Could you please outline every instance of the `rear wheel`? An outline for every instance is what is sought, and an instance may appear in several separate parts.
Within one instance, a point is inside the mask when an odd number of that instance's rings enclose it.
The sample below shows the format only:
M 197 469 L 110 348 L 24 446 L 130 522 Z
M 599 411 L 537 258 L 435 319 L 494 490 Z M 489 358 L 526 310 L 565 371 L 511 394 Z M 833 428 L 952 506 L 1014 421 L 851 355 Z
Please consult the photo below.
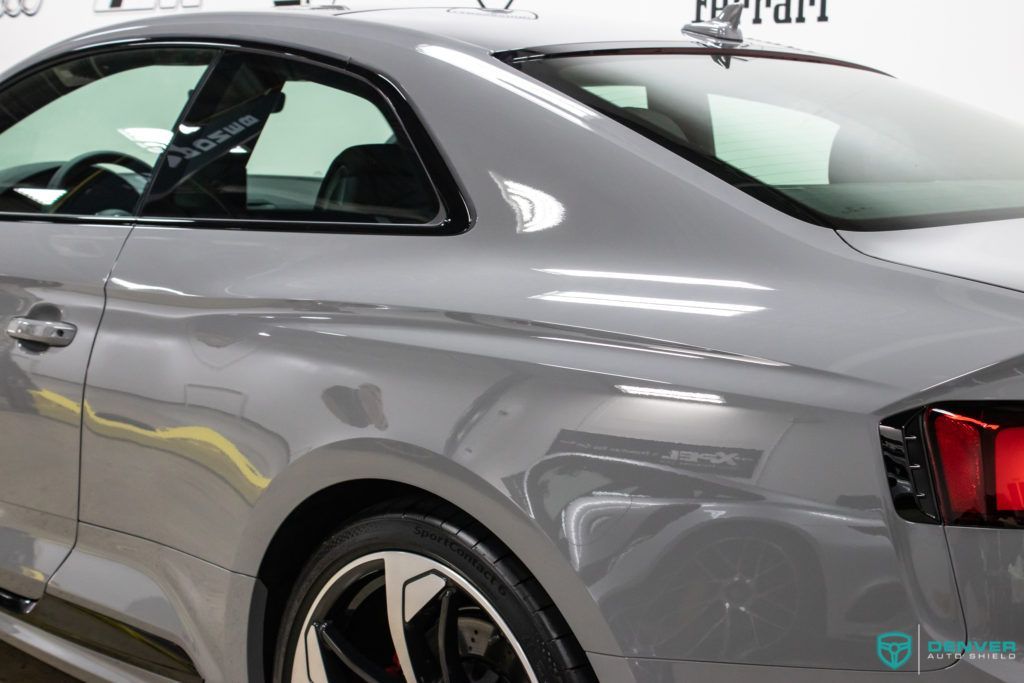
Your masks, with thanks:
M 547 595 L 506 547 L 463 513 L 443 503 L 428 504 L 411 501 L 370 511 L 332 536 L 305 568 L 286 610 L 278 642 L 283 644 L 276 661 L 275 681 L 286 683 L 332 683 L 356 681 L 379 683 L 582 683 L 595 680 L 581 649 Z

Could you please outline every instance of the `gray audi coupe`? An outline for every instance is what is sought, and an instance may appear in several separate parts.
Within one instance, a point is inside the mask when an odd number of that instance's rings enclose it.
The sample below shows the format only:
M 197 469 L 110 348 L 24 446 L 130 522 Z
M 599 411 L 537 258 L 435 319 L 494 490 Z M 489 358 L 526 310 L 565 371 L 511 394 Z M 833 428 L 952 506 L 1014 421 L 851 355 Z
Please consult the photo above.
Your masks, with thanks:
M 607 23 L 523 9 L 445 8 L 357 11 L 332 6 L 247 13 L 182 13 L 105 28 L 58 44 L 0 76 L 0 639 L 85 680 L 313 683 L 880 683 L 918 674 L 931 683 L 1011 683 L 1024 676 L 1024 347 L 1024 127 L 854 63 L 744 38 L 739 5 L 702 24 Z

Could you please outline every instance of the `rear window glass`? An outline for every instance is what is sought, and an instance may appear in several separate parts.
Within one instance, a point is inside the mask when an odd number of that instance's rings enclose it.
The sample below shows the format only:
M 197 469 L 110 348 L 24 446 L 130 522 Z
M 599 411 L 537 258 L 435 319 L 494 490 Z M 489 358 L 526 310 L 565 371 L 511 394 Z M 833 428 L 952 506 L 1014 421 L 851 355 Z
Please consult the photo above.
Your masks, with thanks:
M 842 229 L 892 229 L 945 225 L 1024 217 L 1024 126 L 873 71 L 809 61 L 728 55 L 600 53 L 523 62 L 522 70 L 635 129 L 770 205 L 807 221 Z

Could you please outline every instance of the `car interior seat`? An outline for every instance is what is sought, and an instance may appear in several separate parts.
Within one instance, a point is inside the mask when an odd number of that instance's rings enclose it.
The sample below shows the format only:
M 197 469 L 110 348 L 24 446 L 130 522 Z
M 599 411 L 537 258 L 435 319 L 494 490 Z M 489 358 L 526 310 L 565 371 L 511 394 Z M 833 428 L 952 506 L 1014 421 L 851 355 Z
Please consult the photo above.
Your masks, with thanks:
M 398 143 L 355 145 L 341 153 L 330 166 L 320 187 L 316 203 L 317 210 L 360 214 L 369 221 L 390 222 L 406 220 L 425 221 L 433 217 L 437 210 L 437 203 L 428 180 L 416 157 Z

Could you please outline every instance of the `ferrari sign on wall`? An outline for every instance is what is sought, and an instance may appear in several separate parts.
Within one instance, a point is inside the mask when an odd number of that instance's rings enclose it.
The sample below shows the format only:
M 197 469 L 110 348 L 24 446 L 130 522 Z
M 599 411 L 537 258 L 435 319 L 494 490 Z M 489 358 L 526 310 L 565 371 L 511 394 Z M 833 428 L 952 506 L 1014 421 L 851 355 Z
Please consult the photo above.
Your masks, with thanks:
M 753 24 L 772 23 L 782 24 L 816 22 L 829 22 L 828 0 L 744 0 L 743 4 L 747 9 L 747 16 L 744 20 Z M 733 4 L 734 0 L 696 0 L 696 21 L 703 21 L 716 15 L 729 4 Z

